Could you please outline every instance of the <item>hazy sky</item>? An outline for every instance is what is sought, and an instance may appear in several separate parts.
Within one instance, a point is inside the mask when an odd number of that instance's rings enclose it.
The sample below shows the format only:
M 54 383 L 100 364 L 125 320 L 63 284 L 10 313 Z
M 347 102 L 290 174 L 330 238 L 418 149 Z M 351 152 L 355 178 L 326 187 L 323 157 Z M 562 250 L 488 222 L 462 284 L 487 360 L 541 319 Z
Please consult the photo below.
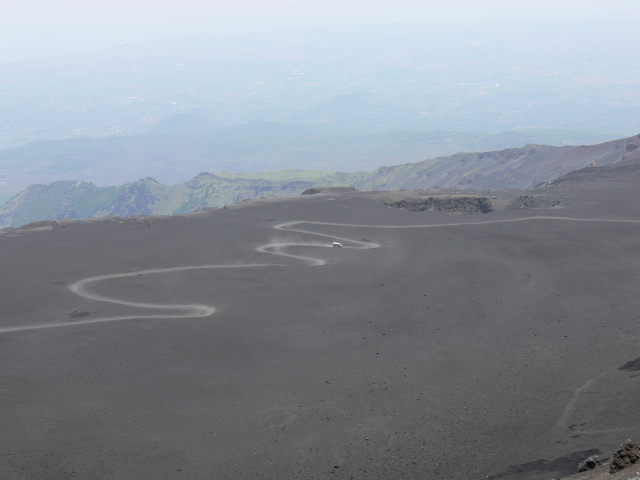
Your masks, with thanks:
M 193 33 L 212 32 L 227 33 L 278 30 L 302 26 L 444 21 L 479 21 L 529 19 L 590 21 L 600 19 L 627 20 L 640 18 L 640 0 L 357 0 L 61 0 L 5 0 L 0 2 L 0 63 L 81 52 L 130 43 Z

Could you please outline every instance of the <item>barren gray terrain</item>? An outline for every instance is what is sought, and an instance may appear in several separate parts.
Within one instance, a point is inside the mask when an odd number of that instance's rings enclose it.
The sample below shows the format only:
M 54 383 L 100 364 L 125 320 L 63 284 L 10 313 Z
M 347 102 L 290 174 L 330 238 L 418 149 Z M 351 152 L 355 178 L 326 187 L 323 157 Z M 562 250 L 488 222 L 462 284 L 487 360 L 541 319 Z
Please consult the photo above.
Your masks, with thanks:
M 290 199 L 266 199 L 186 216 L 44 222 L 1 231 L 0 368 L 0 477 L 20 479 L 81 478 L 159 479 L 336 478 L 546 479 L 577 472 L 577 463 L 593 453 L 604 457 L 626 438 L 640 438 L 640 386 L 639 209 L 640 155 L 637 150 L 621 163 L 573 172 L 538 192 L 499 191 L 476 193 L 466 191 L 362 192 L 332 191 Z M 469 197 L 491 205 L 489 213 L 473 210 Z

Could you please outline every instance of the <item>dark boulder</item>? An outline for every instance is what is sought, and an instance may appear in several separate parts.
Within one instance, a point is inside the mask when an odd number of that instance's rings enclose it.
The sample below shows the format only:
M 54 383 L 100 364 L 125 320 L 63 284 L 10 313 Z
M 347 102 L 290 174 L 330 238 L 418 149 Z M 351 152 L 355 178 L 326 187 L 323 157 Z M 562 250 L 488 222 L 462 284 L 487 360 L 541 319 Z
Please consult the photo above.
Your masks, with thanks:
M 601 461 L 597 455 L 594 455 L 589 457 L 579 464 L 579 472 L 582 472 L 594 469 L 595 468 L 600 465 L 601 465 Z

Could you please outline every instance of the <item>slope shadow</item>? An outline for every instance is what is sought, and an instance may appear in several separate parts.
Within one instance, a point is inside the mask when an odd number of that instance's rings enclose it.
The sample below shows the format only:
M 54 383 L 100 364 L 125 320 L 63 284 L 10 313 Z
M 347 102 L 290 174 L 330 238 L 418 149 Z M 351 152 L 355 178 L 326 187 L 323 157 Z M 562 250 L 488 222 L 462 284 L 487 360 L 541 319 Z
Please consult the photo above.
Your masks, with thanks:
M 577 451 L 562 457 L 551 460 L 540 459 L 535 461 L 525 463 L 511 466 L 506 471 L 486 477 L 490 480 L 523 479 L 527 474 L 550 473 L 554 473 L 561 476 L 567 476 L 578 472 L 578 464 L 590 456 L 602 454 L 599 449 L 588 449 L 590 450 Z

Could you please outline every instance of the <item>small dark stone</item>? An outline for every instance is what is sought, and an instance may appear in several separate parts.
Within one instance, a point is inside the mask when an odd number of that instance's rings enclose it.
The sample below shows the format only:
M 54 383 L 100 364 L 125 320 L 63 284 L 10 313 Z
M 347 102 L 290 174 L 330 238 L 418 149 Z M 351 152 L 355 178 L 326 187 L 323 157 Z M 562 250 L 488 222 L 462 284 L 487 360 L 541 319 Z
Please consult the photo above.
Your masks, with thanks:
M 594 454 L 594 456 L 589 457 L 579 464 L 579 472 L 582 472 L 590 470 L 595 468 L 600 465 L 601 465 L 601 462 L 598 456 Z

